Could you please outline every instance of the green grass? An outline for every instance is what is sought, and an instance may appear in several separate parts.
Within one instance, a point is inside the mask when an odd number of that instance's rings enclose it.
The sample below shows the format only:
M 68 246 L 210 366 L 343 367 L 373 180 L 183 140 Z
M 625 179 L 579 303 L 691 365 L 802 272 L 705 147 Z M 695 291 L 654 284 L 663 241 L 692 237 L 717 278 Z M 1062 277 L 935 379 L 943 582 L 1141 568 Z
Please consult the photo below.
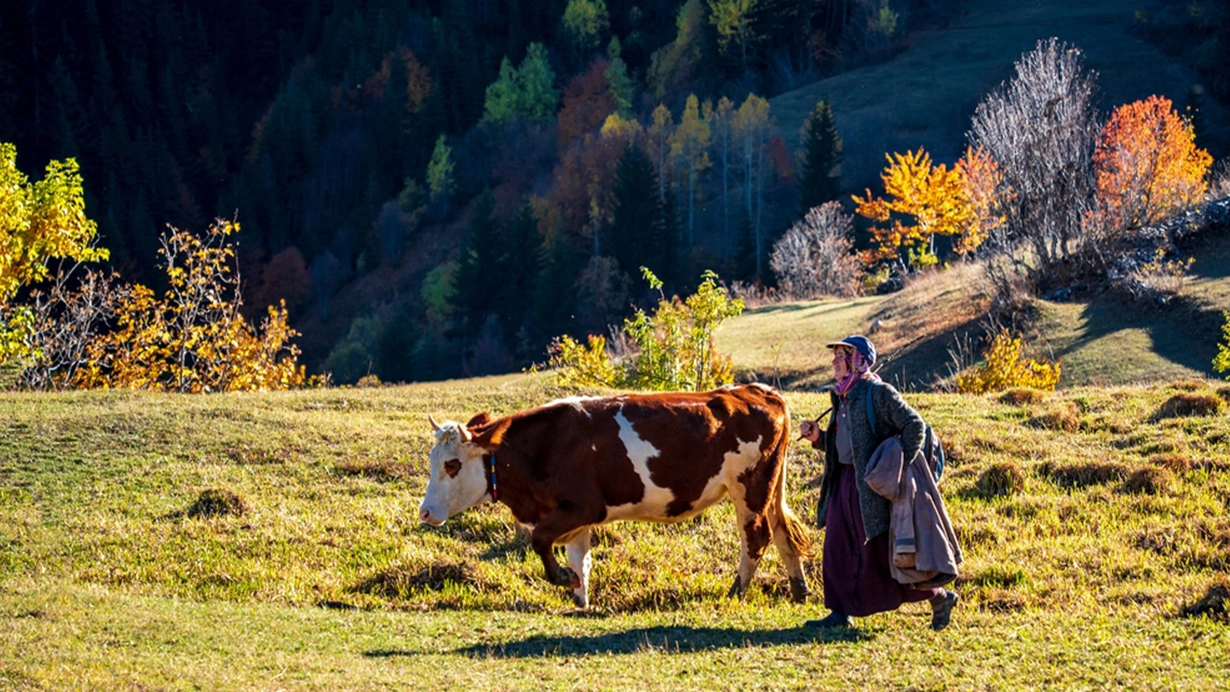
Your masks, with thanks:
M 927 631 L 925 605 L 860 620 L 854 633 L 819 639 L 799 626 L 824 612 L 820 598 L 794 606 L 775 554 L 770 551 L 745 602 L 724 599 L 739 551 L 729 504 L 680 525 L 618 524 L 598 532 L 590 612 L 577 613 L 563 592 L 542 580 L 539 564 L 503 507 L 478 508 L 434 530 L 415 521 L 430 438 L 426 415 L 463 419 L 480 410 L 506 413 L 562 394 L 540 375 L 389 388 L 189 397 L 126 393 L 0 394 L 0 657 L 0 688 L 220 688 L 356 689 L 451 684 L 468 688 L 893 687 L 1185 687 L 1223 690 L 1230 682 L 1230 625 L 1225 620 L 1179 617 L 1230 571 L 1230 416 L 1166 417 L 1163 407 L 1176 392 L 1230 397 L 1227 385 L 1193 380 L 1174 387 L 1077 388 L 1016 405 L 988 397 L 924 394 L 909 397 L 945 440 L 952 460 L 942 486 L 967 557 L 954 624 L 940 635 Z M 820 460 L 798 443 L 791 451 L 790 501 L 804 517 L 814 508 Z M 246 507 L 241 515 L 191 519 L 186 512 L 208 488 L 234 492 Z M 986 492 L 979 482 L 987 469 L 1006 463 L 1020 468 L 1025 481 L 1006 495 Z M 817 394 L 788 392 L 795 422 L 825 405 Z M 1134 475 L 1153 467 L 1164 481 L 1132 485 Z

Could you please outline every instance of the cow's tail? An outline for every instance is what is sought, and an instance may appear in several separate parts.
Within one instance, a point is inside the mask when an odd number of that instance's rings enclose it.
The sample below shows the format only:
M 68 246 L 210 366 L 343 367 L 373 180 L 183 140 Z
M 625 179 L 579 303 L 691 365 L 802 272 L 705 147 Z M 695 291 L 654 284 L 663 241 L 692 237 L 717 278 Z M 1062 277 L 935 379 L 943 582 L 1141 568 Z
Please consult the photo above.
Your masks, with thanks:
M 774 531 L 783 531 L 787 540 L 801 559 L 811 556 L 811 540 L 803 524 L 790 508 L 786 498 L 787 493 L 786 480 L 788 467 L 787 462 L 791 431 L 789 414 L 783 398 L 782 423 L 778 432 L 779 437 L 775 451 L 780 457 L 776 485 L 774 492 L 775 512 L 778 518 Z

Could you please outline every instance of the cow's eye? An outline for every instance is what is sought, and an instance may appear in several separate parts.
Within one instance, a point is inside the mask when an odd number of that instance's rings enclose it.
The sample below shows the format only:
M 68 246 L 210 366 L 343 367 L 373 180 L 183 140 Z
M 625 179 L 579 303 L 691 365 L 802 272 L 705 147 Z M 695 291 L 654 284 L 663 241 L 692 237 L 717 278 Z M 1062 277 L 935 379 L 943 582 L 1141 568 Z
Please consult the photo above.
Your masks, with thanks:
M 456 477 L 461 469 L 461 462 L 457 459 L 450 459 L 443 464 L 443 471 L 451 478 Z

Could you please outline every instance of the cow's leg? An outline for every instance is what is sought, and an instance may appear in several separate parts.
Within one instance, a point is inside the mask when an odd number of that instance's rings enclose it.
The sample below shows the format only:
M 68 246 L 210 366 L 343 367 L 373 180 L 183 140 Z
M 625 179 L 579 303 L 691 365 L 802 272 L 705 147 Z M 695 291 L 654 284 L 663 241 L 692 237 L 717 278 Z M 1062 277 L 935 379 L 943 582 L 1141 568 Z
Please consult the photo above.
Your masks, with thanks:
M 727 597 L 741 597 L 745 592 L 771 539 L 771 531 L 768 517 L 766 512 L 755 513 L 749 510 L 741 498 L 735 498 L 736 512 L 736 519 L 741 541 L 740 561 L 734 581 Z
M 576 531 L 581 528 L 601 521 L 601 517 L 596 519 L 578 516 L 577 513 L 556 511 L 536 524 L 531 535 L 531 544 L 543 563 L 547 580 L 554 585 L 568 587 L 575 590 L 583 587 L 582 577 L 570 568 L 559 565 L 552 548 L 561 538 Z
M 773 542 L 777 548 L 788 576 L 792 600 L 798 603 L 805 602 L 809 589 L 801 561 L 799 537 L 802 530 L 796 518 L 789 514 L 789 509 L 773 511 Z
M 592 561 L 590 553 L 591 530 L 586 528 L 566 544 L 566 551 L 569 567 L 572 571 L 580 576 L 581 586 L 572 590 L 572 597 L 575 605 L 579 608 L 589 607 L 588 590 Z

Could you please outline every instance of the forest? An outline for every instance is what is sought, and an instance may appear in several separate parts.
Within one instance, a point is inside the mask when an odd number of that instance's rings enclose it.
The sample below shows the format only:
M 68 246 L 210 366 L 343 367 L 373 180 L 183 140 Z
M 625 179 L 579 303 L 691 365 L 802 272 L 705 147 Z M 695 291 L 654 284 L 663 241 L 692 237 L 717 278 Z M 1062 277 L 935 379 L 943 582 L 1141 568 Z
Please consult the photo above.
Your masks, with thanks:
M 603 333 L 657 295 L 640 277 L 644 265 L 664 281 L 667 294 L 694 289 L 706 269 L 753 292 L 780 283 L 770 262 L 774 245 L 808 210 L 838 198 L 851 210 L 851 191 L 840 178 L 842 143 L 827 105 L 819 102 L 805 124 L 778 122 L 767 99 L 822 77 L 891 55 L 914 27 L 940 23 L 962 3 L 939 0 L 698 0 L 607 4 L 602 0 L 312 0 L 303 6 L 266 0 L 29 0 L 0 6 L 0 141 L 16 145 L 19 169 L 33 175 L 52 160 L 76 159 L 80 167 L 86 209 L 112 266 L 125 280 L 166 287 L 159 239 L 169 226 L 201 234 L 218 218 L 243 229 L 233 236 L 245 314 L 254 319 L 283 300 L 309 370 L 345 384 L 373 374 L 385 381 L 413 381 L 502 372 L 544 362 L 553 336 Z M 1223 9 L 1184 29 L 1226 36 L 1230 13 Z M 1230 90 L 1216 69 L 1208 80 L 1215 99 Z M 862 245 L 877 232 L 860 218 L 857 230 Z

